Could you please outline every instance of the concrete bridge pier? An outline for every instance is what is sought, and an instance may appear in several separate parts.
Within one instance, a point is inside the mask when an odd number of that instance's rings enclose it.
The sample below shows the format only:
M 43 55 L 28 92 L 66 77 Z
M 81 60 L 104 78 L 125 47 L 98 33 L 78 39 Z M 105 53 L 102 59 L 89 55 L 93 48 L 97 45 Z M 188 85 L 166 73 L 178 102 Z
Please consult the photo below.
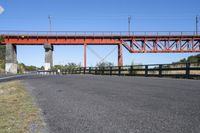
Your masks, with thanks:
M 11 73 L 13 74 L 17 74 L 17 50 L 16 45 L 10 44 L 6 44 L 6 57 L 5 70 L 6 74 Z
M 50 70 L 53 66 L 53 49 L 54 51 L 53 45 L 49 44 L 44 44 L 45 54 L 45 67 L 44 65 L 45 70 Z

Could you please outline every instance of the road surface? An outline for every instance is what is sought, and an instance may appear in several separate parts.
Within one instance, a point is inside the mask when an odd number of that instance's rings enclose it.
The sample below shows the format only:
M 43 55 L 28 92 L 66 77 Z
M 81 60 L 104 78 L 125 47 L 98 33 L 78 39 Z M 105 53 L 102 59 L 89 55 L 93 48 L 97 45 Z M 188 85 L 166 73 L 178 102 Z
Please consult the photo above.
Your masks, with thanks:
M 33 97 L 35 98 L 38 105 L 41 109 L 50 132 L 53 133 L 199 133 L 200 129 L 200 81 L 196 80 L 153 78 L 125 77 L 120 77 L 77 75 L 70 75 L 66 76 L 28 76 L 23 78 L 23 82 Z

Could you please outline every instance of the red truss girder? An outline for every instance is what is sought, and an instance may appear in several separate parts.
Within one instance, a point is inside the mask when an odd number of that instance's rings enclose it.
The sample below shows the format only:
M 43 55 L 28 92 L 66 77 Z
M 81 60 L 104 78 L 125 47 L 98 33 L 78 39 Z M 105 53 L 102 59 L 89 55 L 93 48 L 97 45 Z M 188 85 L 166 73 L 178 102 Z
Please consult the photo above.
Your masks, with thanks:
M 28 37 L 24 38 L 18 37 L 20 38 L 6 38 L 3 43 L 5 44 L 9 44 L 24 45 L 42 45 L 48 43 L 46 44 L 59 45 L 84 45 L 85 43 L 89 45 L 107 45 L 119 44 L 120 42 L 121 41 L 110 38 L 74 38 L 76 37 L 72 38 L 54 38 L 30 38 Z
M 101 35 L 95 36 L 62 36 L 56 35 L 58 36 L 39 35 L 35 36 L 31 35 L 4 35 L 4 41 L 0 43 L 2 44 L 6 44 L 25 45 L 41 45 L 45 44 L 60 45 L 109 45 L 118 45 L 122 43 L 125 48 L 128 49 L 129 52 L 134 53 L 149 53 L 170 52 L 200 52 L 200 36 L 198 35 L 155 35 L 149 36 L 151 35 L 131 36 L 121 36 L 117 35 L 113 36 L 112 35 L 108 36 L 99 36 Z
M 198 37 L 182 37 L 174 38 L 169 36 L 168 38 L 157 37 L 153 38 L 137 38 L 125 39 L 121 39 L 122 43 L 127 50 L 132 53 L 155 53 L 180 52 L 200 52 L 200 38 Z

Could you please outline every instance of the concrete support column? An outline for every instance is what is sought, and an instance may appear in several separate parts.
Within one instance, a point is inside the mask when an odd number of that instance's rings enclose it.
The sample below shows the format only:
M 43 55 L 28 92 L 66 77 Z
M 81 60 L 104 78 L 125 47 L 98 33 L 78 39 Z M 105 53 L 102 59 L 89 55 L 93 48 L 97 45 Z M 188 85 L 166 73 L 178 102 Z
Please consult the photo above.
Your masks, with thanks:
M 118 44 L 118 66 L 123 66 L 123 62 L 122 49 L 122 44 Z
M 53 50 L 53 45 L 49 44 L 44 44 L 45 54 L 45 67 L 44 65 L 45 70 L 50 70 L 53 66 L 53 52 L 54 48 Z
M 16 45 L 8 44 L 6 44 L 6 60 L 5 69 L 6 73 L 18 74 L 17 73 L 17 52 Z

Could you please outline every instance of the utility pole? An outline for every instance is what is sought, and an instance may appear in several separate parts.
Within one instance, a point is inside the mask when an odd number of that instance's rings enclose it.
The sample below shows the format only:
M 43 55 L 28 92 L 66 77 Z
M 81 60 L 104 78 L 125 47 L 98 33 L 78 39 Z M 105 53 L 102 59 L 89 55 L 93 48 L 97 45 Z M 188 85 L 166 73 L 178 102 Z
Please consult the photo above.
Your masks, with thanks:
M 52 18 L 49 14 L 48 18 L 49 20 L 49 31 L 51 32 L 52 31 L 52 27 L 51 18 Z
M 198 35 L 198 26 L 199 20 L 199 16 L 197 14 L 196 19 L 196 35 Z
M 130 37 L 131 29 L 131 16 L 129 16 L 128 19 L 128 31 Z

